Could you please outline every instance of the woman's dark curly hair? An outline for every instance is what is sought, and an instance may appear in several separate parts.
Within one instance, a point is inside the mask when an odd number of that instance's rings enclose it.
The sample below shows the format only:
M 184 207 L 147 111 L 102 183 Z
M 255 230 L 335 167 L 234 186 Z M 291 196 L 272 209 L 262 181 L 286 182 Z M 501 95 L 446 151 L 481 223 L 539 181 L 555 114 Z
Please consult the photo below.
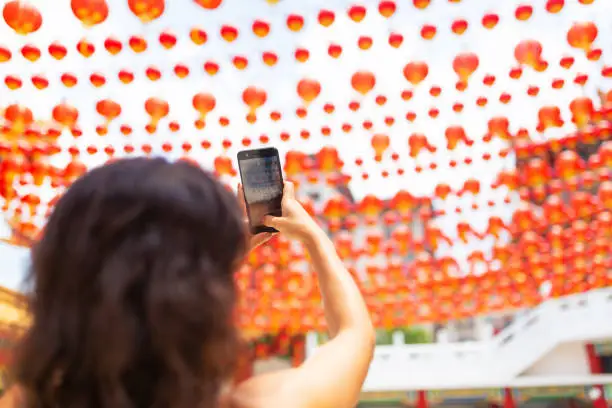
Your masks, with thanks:
M 242 216 L 236 198 L 209 174 L 191 163 L 139 158 L 118 161 L 93 170 L 74 183 L 59 201 L 48 221 L 41 241 L 33 248 L 30 277 L 32 285 L 31 310 L 34 322 L 17 353 L 15 378 L 25 391 L 26 406 L 30 408 L 207 408 L 216 406 L 221 385 L 233 372 L 239 339 L 232 320 L 236 296 L 233 273 L 245 250 L 246 242 Z

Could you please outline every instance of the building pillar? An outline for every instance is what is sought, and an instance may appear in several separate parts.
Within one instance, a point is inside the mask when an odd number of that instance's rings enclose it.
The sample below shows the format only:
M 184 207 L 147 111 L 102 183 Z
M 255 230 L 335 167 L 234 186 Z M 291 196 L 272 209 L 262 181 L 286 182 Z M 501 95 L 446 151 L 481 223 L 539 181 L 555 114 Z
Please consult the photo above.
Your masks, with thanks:
M 589 366 L 591 374 L 595 375 L 602 374 L 602 366 L 601 361 L 599 357 L 596 352 L 595 347 L 591 342 L 584 347 L 586 347 L 587 359 Z M 593 404 L 594 408 L 608 408 L 605 394 L 604 389 L 602 385 L 595 385 L 592 387 L 600 392 L 596 392 L 597 398 L 593 399 Z
M 516 405 L 514 399 L 513 390 L 509 388 L 504 388 L 503 393 L 504 398 L 503 399 L 503 407 L 506 408 L 516 408 Z
M 417 401 L 416 408 L 428 408 L 428 404 L 427 391 L 420 390 L 418 391 L 417 392 Z

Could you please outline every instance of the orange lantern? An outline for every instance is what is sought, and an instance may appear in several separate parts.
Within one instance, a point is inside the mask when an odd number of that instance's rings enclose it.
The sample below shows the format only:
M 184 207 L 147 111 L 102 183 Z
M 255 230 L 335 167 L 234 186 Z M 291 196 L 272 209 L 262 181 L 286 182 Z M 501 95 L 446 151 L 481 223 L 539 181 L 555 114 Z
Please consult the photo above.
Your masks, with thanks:
M 321 91 L 321 86 L 319 82 L 315 80 L 311 79 L 303 79 L 298 82 L 297 88 L 297 92 L 300 97 L 305 103 L 307 105 L 317 98 Z
M 570 104 L 570 110 L 572 114 L 572 122 L 580 129 L 581 129 L 588 124 L 593 116 L 594 112 L 594 107 L 593 102 L 590 98 L 586 97 L 578 97 L 573 100 Z
M 529 65 L 535 69 L 540 65 L 541 61 L 542 47 L 541 43 L 535 40 L 524 40 L 518 44 L 515 48 L 514 54 L 517 61 L 521 64 Z
M 34 121 L 33 115 L 32 111 L 28 108 L 24 106 L 16 104 L 11 104 L 5 109 L 4 113 L 4 117 L 9 123 L 9 129 L 13 134 L 19 135 L 25 132 L 26 128 L 30 126 Z
M 99 101 L 96 105 L 96 111 L 102 116 L 106 119 L 107 125 L 121 114 L 122 110 L 121 106 L 117 103 L 108 99 Z
M 133 14 L 140 19 L 143 23 L 147 23 L 157 19 L 164 13 L 165 7 L 165 0 L 128 0 L 128 5 Z
M 549 128 L 553 128 L 562 127 L 564 123 L 561 117 L 561 112 L 559 107 L 555 106 L 545 106 L 539 109 L 538 118 L 539 122 L 536 128 L 539 132 L 543 132 Z
M 508 140 L 511 136 L 509 130 L 509 120 L 505 117 L 495 117 L 488 121 L 488 131 L 491 135 L 500 137 L 501 139 Z
M 461 141 L 469 145 L 472 143 L 468 138 L 463 127 L 459 126 L 450 126 L 445 130 L 445 135 L 447 142 L 447 150 L 454 150 Z
M 420 133 L 414 133 L 409 136 L 408 143 L 410 152 L 410 156 L 414 158 L 417 157 L 420 152 L 424 149 L 428 150 L 429 152 L 434 153 L 436 150 L 435 146 L 431 145 L 425 135 Z
M 192 104 L 195 110 L 200 114 L 199 119 L 204 120 L 207 114 L 211 112 L 216 106 L 216 100 L 214 95 L 206 93 L 199 93 L 193 96 Z
M 461 53 L 454 58 L 453 63 L 453 69 L 459 77 L 461 81 L 467 81 L 471 75 L 475 72 L 479 65 L 479 60 L 477 55 L 473 53 Z
M 194 0 L 194 2 L 200 6 L 205 9 L 212 10 L 216 9 L 221 5 L 222 1 L 223 0 Z
M 590 22 L 581 22 L 577 23 L 574 23 L 570 29 L 567 34 L 567 40 L 570 46 L 576 48 L 581 49 L 587 52 L 590 50 L 593 43 L 598 35 L 598 31 L 597 27 L 594 23 Z
M 232 161 L 229 157 L 225 156 L 217 156 L 214 161 L 214 168 L 216 173 L 220 176 L 235 176 L 237 173 L 233 166 Z
M 267 100 L 267 94 L 265 90 L 252 86 L 250 86 L 243 91 L 242 97 L 243 101 L 249 108 L 251 114 L 254 114 L 258 108 L 264 105 Z
M 388 135 L 382 134 L 375 134 L 371 140 L 371 144 L 375 152 L 375 161 L 382 161 L 382 156 L 387 149 L 390 145 L 390 140 Z
M 371 91 L 374 87 L 376 83 L 376 79 L 373 73 L 366 71 L 359 71 L 352 75 L 351 82 L 352 88 L 363 95 L 365 95 Z
M 558 155 L 555 165 L 556 173 L 562 180 L 567 181 L 575 177 L 580 169 L 584 169 L 584 164 L 582 160 L 575 151 L 569 150 L 565 150 Z
M 368 217 L 375 216 L 379 216 L 382 210 L 384 205 L 382 201 L 376 196 L 371 194 L 367 194 L 361 201 L 358 206 L 358 212 Z
M 331 220 L 339 220 L 346 216 L 349 212 L 350 208 L 350 204 L 345 196 L 340 194 L 338 194 L 329 199 L 329 200 L 326 204 L 323 211 L 324 215 Z
M 340 171 L 342 165 L 337 149 L 334 147 L 328 146 L 324 146 L 316 155 L 316 160 L 318 168 L 321 172 L 326 173 L 337 171 Z
M 150 125 L 155 128 L 160 120 L 168 115 L 170 108 L 168 102 L 165 101 L 158 98 L 148 98 L 145 103 L 145 108 L 146 112 L 150 115 L 151 119 Z
M 404 68 L 403 72 L 406 79 L 410 83 L 415 86 L 422 82 L 427 76 L 429 71 L 428 65 L 424 62 L 409 62 Z
M 37 8 L 22 0 L 14 0 L 6 3 L 3 9 L 3 17 L 7 25 L 14 30 L 17 34 L 26 35 L 36 32 L 41 27 L 43 20 L 41 15 Z
M 85 26 L 90 27 L 94 26 L 103 22 L 107 19 L 109 12 L 108 5 L 105 0 L 71 0 L 71 8 L 74 14 Z
M 605 181 L 599 185 L 598 197 L 604 208 L 609 209 L 607 210 L 612 210 L 612 181 Z

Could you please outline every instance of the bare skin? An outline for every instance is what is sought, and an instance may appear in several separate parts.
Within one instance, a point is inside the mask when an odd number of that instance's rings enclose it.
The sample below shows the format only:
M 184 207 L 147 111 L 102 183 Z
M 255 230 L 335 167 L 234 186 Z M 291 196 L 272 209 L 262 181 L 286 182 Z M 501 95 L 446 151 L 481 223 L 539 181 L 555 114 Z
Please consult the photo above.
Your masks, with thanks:
M 374 332 L 368 311 L 357 286 L 339 258 L 331 241 L 295 198 L 293 185 L 286 182 L 283 200 L 283 217 L 266 217 L 265 224 L 275 228 L 286 236 L 301 241 L 309 253 L 318 276 L 331 340 L 319 348 L 316 353 L 299 367 L 255 377 L 223 393 L 220 400 L 220 408 L 350 408 L 355 406 L 372 357 L 375 340 Z M 0 400 L 0 408 L 19 408 L 20 390 L 14 386 Z M 270 235 L 251 237 L 252 247 L 269 240 Z

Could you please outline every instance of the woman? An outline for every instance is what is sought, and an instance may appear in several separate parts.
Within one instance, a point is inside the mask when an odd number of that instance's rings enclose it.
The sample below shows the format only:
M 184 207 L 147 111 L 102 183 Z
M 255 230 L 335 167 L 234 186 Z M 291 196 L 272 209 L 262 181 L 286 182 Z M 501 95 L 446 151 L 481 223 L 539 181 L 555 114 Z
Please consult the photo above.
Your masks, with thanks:
M 332 243 L 297 201 L 291 183 L 285 185 L 282 218 L 267 217 L 265 223 L 286 236 L 301 241 L 308 250 L 319 279 L 331 340 L 299 368 L 255 377 L 235 387 L 229 386 L 238 352 L 238 333 L 232 322 L 237 293 L 232 276 L 248 248 L 243 215 L 234 196 L 208 174 L 186 162 L 170 163 L 164 160 L 139 158 L 119 161 L 94 170 L 75 182 L 59 201 L 47 224 L 44 235 L 33 251 L 31 271 L 33 324 L 23 341 L 16 358 L 16 384 L 0 402 L 0 407 L 55 408 L 288 408 L 331 408 L 354 407 L 373 352 L 374 336 L 367 309 L 355 283 L 336 254 Z M 258 242 L 269 237 L 257 235 Z

